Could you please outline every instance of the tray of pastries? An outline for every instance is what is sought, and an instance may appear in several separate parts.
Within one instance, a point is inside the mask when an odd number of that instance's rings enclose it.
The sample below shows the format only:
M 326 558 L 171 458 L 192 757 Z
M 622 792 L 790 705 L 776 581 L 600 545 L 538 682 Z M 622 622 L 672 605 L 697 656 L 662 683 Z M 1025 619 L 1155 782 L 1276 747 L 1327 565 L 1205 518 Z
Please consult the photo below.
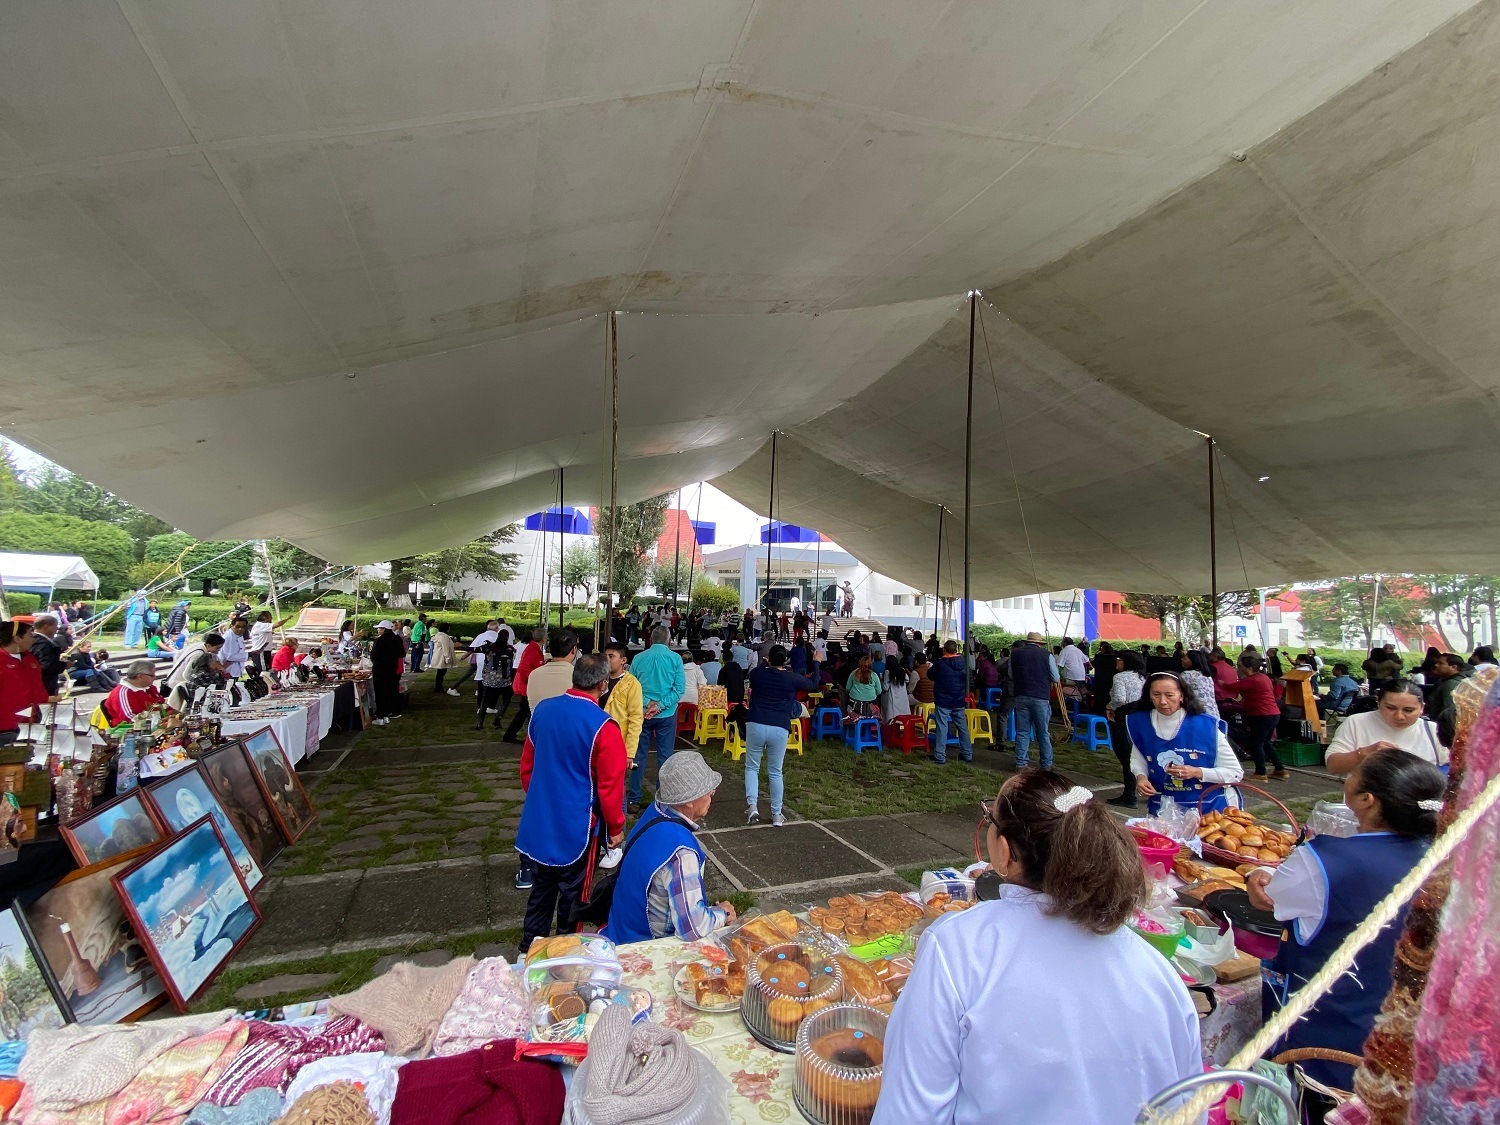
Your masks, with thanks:
M 873 943 L 890 936 L 903 934 L 924 917 L 924 908 L 905 896 L 894 892 L 884 892 L 879 894 L 837 896 L 829 900 L 826 906 L 812 908 L 808 920 L 824 932 L 843 939 L 851 949 Z
M 1296 836 L 1262 823 L 1242 810 L 1233 808 L 1209 813 L 1201 819 L 1197 832 L 1206 857 L 1233 865 L 1252 861 L 1270 866 L 1278 866 L 1297 842 Z
M 722 964 L 712 960 L 704 959 L 684 964 L 674 975 L 673 985 L 678 999 L 685 1005 L 696 1010 L 714 1013 L 733 1012 L 739 1009 L 744 994 L 746 977 L 744 964 L 731 958 Z

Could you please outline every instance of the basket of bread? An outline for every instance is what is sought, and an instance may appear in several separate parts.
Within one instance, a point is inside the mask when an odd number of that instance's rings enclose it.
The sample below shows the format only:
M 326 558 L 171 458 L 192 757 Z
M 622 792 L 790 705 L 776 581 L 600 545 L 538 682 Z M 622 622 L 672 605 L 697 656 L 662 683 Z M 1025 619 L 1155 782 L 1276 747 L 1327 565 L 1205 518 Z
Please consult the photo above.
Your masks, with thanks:
M 1298 824 L 1292 813 L 1271 795 L 1250 786 L 1242 786 L 1267 797 L 1286 814 L 1291 831 L 1284 831 L 1261 822 L 1242 809 L 1228 808 L 1202 815 L 1197 832 L 1205 857 L 1233 866 L 1250 862 L 1273 867 L 1279 865 L 1298 841 Z

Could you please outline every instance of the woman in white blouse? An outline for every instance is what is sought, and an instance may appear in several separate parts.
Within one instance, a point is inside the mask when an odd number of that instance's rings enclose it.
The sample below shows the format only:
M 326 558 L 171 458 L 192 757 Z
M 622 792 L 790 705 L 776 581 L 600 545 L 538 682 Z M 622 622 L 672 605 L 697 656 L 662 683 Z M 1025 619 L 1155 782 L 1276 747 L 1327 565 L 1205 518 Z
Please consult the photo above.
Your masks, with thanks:
M 1137 807 L 1136 775 L 1131 765 L 1131 746 L 1125 722 L 1126 716 L 1140 705 L 1145 683 L 1144 676 L 1145 663 L 1138 653 L 1128 651 L 1117 654 L 1115 672 L 1105 713 L 1110 724 L 1112 749 L 1121 766 L 1123 790 L 1120 796 L 1109 799 L 1107 803 L 1132 810 Z
M 999 899 L 939 917 L 920 938 L 913 970 L 891 1017 L 884 1047 L 885 1071 L 872 1125 L 990 1125 L 995 1122 L 1058 1125 L 1131 1122 L 1144 1102 L 1169 1085 L 1203 1070 L 1198 1020 L 1188 992 L 1170 963 L 1123 925 L 1145 898 L 1146 884 L 1138 850 L 1122 824 L 1086 789 L 1053 770 L 1029 769 L 1005 781 L 995 802 L 986 802 L 984 831 L 992 867 L 1004 880 Z
M 1203 797 L 1204 790 L 1213 785 L 1231 786 L 1243 778 L 1243 769 L 1218 721 L 1204 714 L 1196 699 L 1186 692 L 1178 675 L 1166 671 L 1150 677 L 1145 688 L 1152 708 L 1128 716 L 1127 728 L 1131 743 L 1131 768 L 1136 777 L 1136 791 L 1149 798 L 1148 809 L 1155 816 L 1162 796 L 1171 796 L 1179 804 L 1200 807 L 1206 812 L 1223 809 L 1229 803 L 1224 789 Z
M 1198 649 L 1184 651 L 1181 660 L 1182 667 L 1181 680 L 1186 693 L 1197 702 L 1202 712 L 1217 720 L 1220 716 L 1215 695 L 1215 681 L 1211 665 L 1207 654 Z
M 1398 678 L 1387 682 L 1380 692 L 1377 711 L 1349 715 L 1340 725 L 1331 740 L 1326 756 L 1326 765 L 1331 773 L 1349 775 L 1364 757 L 1384 748 L 1400 749 L 1438 767 L 1447 767 L 1449 751 L 1439 742 L 1436 724 L 1423 716 L 1423 696 L 1420 688 L 1409 680 Z

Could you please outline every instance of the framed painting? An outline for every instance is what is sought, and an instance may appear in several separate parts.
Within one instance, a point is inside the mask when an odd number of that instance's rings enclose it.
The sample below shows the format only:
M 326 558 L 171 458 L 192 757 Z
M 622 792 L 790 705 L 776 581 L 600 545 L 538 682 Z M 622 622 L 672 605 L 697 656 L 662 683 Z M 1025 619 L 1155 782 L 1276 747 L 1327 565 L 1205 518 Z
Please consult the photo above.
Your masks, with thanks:
M 180 832 L 206 815 L 211 817 L 219 829 L 247 888 L 252 891 L 264 880 L 264 873 L 254 858 L 247 844 L 229 818 L 223 805 L 209 785 L 201 763 L 149 786 L 145 793 L 150 810 L 166 836 Z
M 260 916 L 215 822 L 207 815 L 144 857 L 130 862 L 112 876 L 113 885 L 149 957 L 173 1001 L 181 1012 L 201 993 L 259 924 Z
M 163 1003 L 167 991 L 135 931 L 111 879 L 133 861 L 127 858 L 119 858 L 71 873 L 48 892 L 18 911 L 66 1017 L 75 1022 L 88 1025 L 131 1021 Z
M 312 822 L 316 815 L 305 789 L 286 756 L 273 729 L 266 727 L 241 738 L 245 757 L 250 761 L 261 789 L 287 842 L 294 842 Z
M 266 870 L 285 845 L 281 832 L 239 741 L 235 740 L 216 749 L 203 757 L 200 764 L 210 785 L 262 871 Z
M 0 993 L 0 1040 L 24 1040 L 31 1031 L 38 1029 L 56 1029 L 68 1022 L 68 1016 L 55 991 L 55 983 L 44 970 L 28 936 L 18 906 L 0 914 Z
M 160 842 L 164 835 L 148 812 L 141 791 L 133 789 L 111 801 L 95 808 L 84 817 L 60 828 L 60 835 L 81 867 L 88 867 Z

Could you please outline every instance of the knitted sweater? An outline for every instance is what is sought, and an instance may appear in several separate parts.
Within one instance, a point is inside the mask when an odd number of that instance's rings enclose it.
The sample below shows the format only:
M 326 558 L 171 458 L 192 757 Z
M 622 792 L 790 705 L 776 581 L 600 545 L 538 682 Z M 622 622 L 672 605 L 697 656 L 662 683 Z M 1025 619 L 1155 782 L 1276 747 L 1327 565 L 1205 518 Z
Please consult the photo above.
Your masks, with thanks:
M 516 1040 L 500 1040 L 460 1055 L 413 1062 L 401 1069 L 390 1125 L 554 1125 L 561 1120 L 565 1098 L 564 1084 L 556 1066 L 528 1058 L 516 1059 Z
M 350 1014 L 381 1033 L 389 1051 L 410 1057 L 419 1057 L 426 1054 L 438 1025 L 458 994 L 474 962 L 473 957 L 460 957 L 441 966 L 426 968 L 407 962 L 398 963 L 387 972 L 354 992 L 331 1000 L 328 1006 L 330 1014 Z

